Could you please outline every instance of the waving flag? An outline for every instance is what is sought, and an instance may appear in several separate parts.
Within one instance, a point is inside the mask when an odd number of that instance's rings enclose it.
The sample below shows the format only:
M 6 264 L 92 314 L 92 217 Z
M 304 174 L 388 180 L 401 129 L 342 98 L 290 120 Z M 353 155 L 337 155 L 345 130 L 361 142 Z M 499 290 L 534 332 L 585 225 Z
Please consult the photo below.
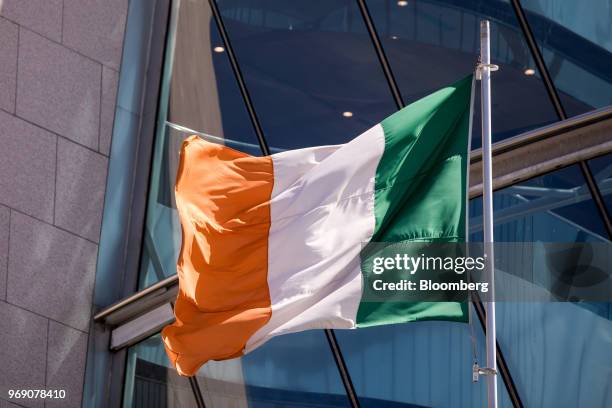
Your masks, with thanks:
M 176 202 L 182 226 L 182 243 L 177 266 L 180 290 L 175 305 L 176 322 L 164 329 L 162 335 L 169 357 L 181 375 L 193 375 L 205 361 L 234 358 L 257 348 L 274 336 L 305 330 L 327 328 L 344 329 L 421 320 L 466 321 L 466 304 L 450 302 L 367 302 L 362 299 L 364 275 L 360 260 L 363 245 L 369 242 L 465 241 L 465 226 L 470 109 L 472 76 L 405 107 L 347 144 L 288 151 L 265 157 L 256 157 L 192 136 L 182 146 L 176 185 Z

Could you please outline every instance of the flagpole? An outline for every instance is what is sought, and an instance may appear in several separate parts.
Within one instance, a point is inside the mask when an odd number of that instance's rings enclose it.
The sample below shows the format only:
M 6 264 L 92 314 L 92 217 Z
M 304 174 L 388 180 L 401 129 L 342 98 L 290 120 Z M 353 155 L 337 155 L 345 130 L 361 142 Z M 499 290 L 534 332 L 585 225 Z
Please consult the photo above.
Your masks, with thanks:
M 480 59 L 479 72 L 481 80 L 482 142 L 483 174 L 483 223 L 485 256 L 487 257 L 486 266 L 487 282 L 490 282 L 489 298 L 486 304 L 486 352 L 487 396 L 489 408 L 497 408 L 497 361 L 496 338 L 495 298 L 494 281 L 493 218 L 492 160 L 491 145 L 491 70 L 498 68 L 491 65 L 490 56 L 490 25 L 488 20 L 482 20 L 480 26 Z

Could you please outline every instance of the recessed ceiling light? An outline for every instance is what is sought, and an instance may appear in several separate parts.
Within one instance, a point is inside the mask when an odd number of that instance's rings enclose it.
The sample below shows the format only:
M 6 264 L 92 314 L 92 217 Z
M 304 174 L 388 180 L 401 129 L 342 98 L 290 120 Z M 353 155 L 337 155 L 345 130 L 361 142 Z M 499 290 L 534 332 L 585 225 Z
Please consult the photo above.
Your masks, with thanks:
M 343 116 L 347 118 L 348 118 L 353 116 L 353 113 L 349 111 L 346 111 L 342 113 L 342 117 Z
M 399 37 L 394 35 L 390 37 L 391 39 L 395 40 L 399 39 L 397 38 Z
M 218 53 L 221 53 L 225 51 L 224 47 L 220 46 L 217 46 L 216 48 L 215 46 L 213 50 Z
M 535 74 L 535 70 L 532 68 L 527 68 L 526 70 L 525 68 L 524 74 L 527 76 L 533 76 Z
M 397 0 L 397 5 L 401 7 L 404 7 L 408 5 L 408 1 L 404 0 L 399 0 L 398 2 Z

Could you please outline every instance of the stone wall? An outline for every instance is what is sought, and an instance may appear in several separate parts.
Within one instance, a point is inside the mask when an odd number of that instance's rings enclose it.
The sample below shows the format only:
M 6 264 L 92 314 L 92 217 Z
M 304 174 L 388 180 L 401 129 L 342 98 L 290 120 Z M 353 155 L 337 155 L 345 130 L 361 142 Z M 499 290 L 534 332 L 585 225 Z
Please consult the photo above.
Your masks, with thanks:
M 78 407 L 81 403 L 97 254 L 118 81 L 128 0 L 0 0 L 0 345 L 0 407 Z M 8 400 L 8 389 L 50 389 L 66 389 L 67 400 Z

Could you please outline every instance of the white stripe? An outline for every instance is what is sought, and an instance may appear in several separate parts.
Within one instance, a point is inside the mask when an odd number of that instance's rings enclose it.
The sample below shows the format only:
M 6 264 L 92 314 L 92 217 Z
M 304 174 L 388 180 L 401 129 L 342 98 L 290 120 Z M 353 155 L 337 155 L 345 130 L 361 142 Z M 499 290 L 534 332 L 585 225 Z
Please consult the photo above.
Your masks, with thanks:
M 370 240 L 375 227 L 374 208 L 374 188 L 376 169 L 384 150 L 384 133 L 381 126 L 377 125 L 345 145 L 327 146 L 289 151 L 273 155 L 274 173 L 274 184 L 271 203 L 271 226 L 269 238 L 268 282 L 272 306 L 271 319 L 248 340 L 245 351 L 249 352 L 274 336 L 309 329 L 332 328 L 354 328 L 362 290 L 362 283 L 359 254 L 362 244 Z

